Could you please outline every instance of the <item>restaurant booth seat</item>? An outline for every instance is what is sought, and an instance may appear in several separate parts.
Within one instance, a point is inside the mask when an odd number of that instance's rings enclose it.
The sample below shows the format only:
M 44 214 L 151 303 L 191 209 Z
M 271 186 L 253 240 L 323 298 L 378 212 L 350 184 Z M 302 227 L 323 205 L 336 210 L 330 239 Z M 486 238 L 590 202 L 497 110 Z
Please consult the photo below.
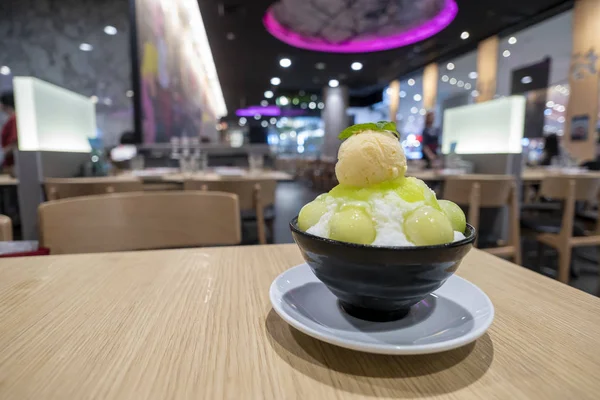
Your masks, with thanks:
M 559 258 L 558 273 L 558 280 L 564 283 L 568 283 L 572 251 L 574 247 L 585 246 L 600 246 L 600 224 L 596 224 L 596 229 L 592 232 L 587 231 L 584 224 L 580 221 L 576 221 L 575 214 L 577 201 L 597 202 L 599 198 L 600 178 L 591 176 L 574 176 L 564 175 L 543 178 L 540 188 L 540 195 L 545 197 L 563 202 L 561 217 L 544 217 L 534 216 L 522 218 L 521 226 L 535 233 L 535 238 L 539 243 L 550 246 L 557 250 Z M 541 257 L 541 249 L 539 249 L 538 257 Z
M 509 221 L 509 236 L 507 245 L 481 249 L 487 252 L 499 256 L 511 257 L 516 264 L 521 264 L 521 253 L 518 194 L 514 177 L 510 175 L 467 174 L 447 177 L 444 186 L 443 199 L 452 201 L 461 206 L 468 208 L 467 221 L 479 232 L 480 222 L 480 212 L 482 208 L 497 208 L 508 207 Z
M 275 193 L 277 182 L 273 179 L 263 179 L 241 178 L 228 177 L 218 181 L 210 180 L 204 180 L 200 178 L 192 178 L 184 180 L 184 190 L 189 191 L 216 191 L 236 194 L 238 196 L 241 214 L 244 220 L 255 220 L 257 225 L 257 230 L 258 240 L 260 244 L 267 244 L 267 239 L 266 226 L 273 235 L 273 225 L 275 216 L 273 209 L 275 202 Z
M 51 254 L 87 253 L 176 248 L 221 245 L 238 245 L 241 239 L 240 216 L 238 198 L 235 194 L 214 192 L 152 192 L 150 193 L 128 193 L 88 196 L 47 202 L 40 205 L 38 211 L 39 217 L 40 245 L 50 249 Z

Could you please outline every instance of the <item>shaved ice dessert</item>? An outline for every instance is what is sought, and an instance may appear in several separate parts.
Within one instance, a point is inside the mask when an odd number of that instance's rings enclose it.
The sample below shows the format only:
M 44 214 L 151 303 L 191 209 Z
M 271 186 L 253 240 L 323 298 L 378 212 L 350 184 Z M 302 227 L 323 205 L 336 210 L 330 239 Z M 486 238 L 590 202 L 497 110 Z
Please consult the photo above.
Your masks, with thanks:
M 339 138 L 344 141 L 340 146 L 335 171 L 339 184 L 328 193 L 322 194 L 301 209 L 298 219 L 298 228 L 310 234 L 338 241 L 366 245 L 392 247 L 403 246 L 424 246 L 445 244 L 465 238 L 466 218 L 460 207 L 449 201 L 437 199 L 435 193 L 422 181 L 413 177 L 406 177 L 407 164 L 405 155 L 399 140 L 395 124 L 389 121 L 354 125 L 341 132 Z

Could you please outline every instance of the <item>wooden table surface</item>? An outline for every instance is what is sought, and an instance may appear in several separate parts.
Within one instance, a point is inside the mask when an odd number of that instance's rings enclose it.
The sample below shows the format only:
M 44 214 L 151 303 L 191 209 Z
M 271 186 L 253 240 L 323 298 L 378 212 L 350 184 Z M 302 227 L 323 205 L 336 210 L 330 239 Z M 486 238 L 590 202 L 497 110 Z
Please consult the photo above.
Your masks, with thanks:
M 600 178 L 600 172 L 596 171 L 585 171 L 574 173 L 568 173 L 558 170 L 553 170 L 545 168 L 526 168 L 522 171 L 521 178 L 523 182 L 529 184 L 541 182 L 545 177 L 558 176 L 594 176 Z M 442 174 L 434 170 L 410 170 L 405 174 L 408 176 L 412 176 L 425 181 L 443 181 L 448 177 L 453 175 Z
M 14 178 L 7 174 L 0 174 L 0 186 L 13 186 L 18 185 L 18 179 Z
M 496 307 L 496 319 L 488 332 L 473 344 L 445 353 L 421 356 L 381 356 L 347 350 L 312 339 L 287 325 L 271 308 L 268 292 L 272 280 L 286 269 L 303 261 L 295 245 L 280 245 L 4 259 L 0 265 L 0 399 L 12 399 L 295 399 L 422 398 L 486 399 L 597 399 L 600 388 L 600 299 L 474 249 L 466 258 L 457 273 L 485 290 Z
M 192 178 L 210 181 L 218 181 L 226 179 L 271 179 L 279 181 L 283 181 L 294 180 L 292 175 L 282 171 L 272 170 L 260 170 L 252 173 L 248 172 L 238 175 L 222 175 L 216 172 L 198 172 L 190 175 L 176 174 L 165 175 L 163 178 L 164 181 L 173 182 L 182 182 L 186 179 Z

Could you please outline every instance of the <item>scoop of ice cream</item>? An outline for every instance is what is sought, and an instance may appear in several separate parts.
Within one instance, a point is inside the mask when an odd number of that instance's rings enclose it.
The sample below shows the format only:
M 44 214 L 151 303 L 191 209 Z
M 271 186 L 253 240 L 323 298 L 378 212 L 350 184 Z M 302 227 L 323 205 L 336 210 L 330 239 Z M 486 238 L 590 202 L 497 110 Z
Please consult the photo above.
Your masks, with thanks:
M 343 142 L 338 153 L 338 161 L 335 168 L 337 179 L 341 184 L 362 187 L 393 180 L 403 176 L 406 170 L 406 158 L 402 148 L 396 136 L 390 133 L 368 130 L 358 134 L 354 134 Z

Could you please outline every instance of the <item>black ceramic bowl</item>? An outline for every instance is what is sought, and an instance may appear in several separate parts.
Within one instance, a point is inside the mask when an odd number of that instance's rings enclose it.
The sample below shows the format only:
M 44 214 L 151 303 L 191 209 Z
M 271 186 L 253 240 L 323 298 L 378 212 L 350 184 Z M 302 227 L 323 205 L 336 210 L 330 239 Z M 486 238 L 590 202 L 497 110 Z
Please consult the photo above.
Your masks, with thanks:
M 441 286 L 458 268 L 463 258 L 471 248 L 476 236 L 475 228 L 468 224 L 464 233 L 466 238 L 459 241 L 441 245 L 412 247 L 386 247 L 363 245 L 341 242 L 312 235 L 300 230 L 297 225 L 297 217 L 291 221 L 290 226 L 295 241 L 298 245 L 304 258 L 318 279 L 322 281 L 339 300 L 340 304 L 347 313 L 358 318 L 375 321 L 388 321 L 402 318 L 407 315 L 411 307 Z

